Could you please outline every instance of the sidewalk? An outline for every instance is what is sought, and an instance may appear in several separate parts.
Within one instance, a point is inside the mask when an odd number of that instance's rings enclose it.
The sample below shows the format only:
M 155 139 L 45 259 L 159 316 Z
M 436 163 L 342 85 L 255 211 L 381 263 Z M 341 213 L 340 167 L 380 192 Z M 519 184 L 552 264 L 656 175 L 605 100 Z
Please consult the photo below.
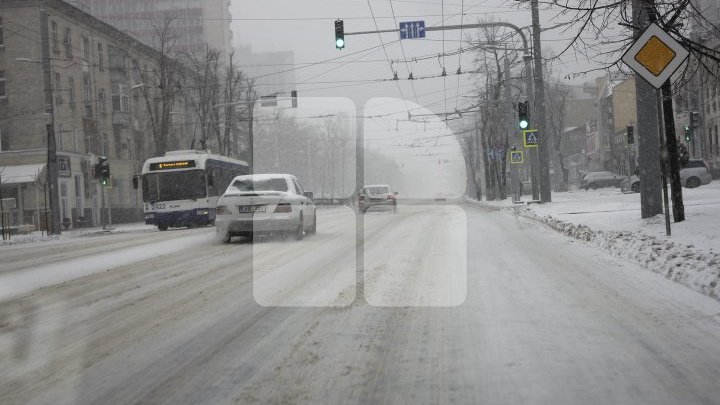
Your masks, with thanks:
M 553 193 L 553 202 L 549 204 L 513 205 L 509 200 L 497 202 L 485 202 L 481 204 L 511 209 L 518 215 L 537 220 L 568 236 L 599 246 L 611 253 L 720 300 L 720 180 L 695 189 L 683 189 L 686 221 L 674 224 L 670 213 L 672 236 L 666 237 L 664 215 L 659 215 L 646 219 L 641 219 L 639 193 L 623 194 L 616 188 L 608 188 L 591 191 L 579 190 Z
M 35 231 L 29 234 L 21 235 L 14 235 L 8 240 L 0 240 L 0 247 L 25 243 L 56 240 L 106 234 L 124 233 L 131 232 L 143 232 L 156 230 L 156 226 L 146 225 L 141 222 L 137 223 L 112 225 L 105 229 L 101 226 L 96 227 L 71 229 L 67 230 L 63 230 L 61 235 L 47 235 L 43 232 Z

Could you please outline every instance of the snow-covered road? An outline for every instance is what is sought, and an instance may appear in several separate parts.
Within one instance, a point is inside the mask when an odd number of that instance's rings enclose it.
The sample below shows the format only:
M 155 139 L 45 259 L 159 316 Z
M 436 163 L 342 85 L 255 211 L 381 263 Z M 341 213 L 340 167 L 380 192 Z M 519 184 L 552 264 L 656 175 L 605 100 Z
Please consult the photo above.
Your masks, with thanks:
M 351 210 L 335 209 L 321 212 L 318 234 L 303 241 L 266 241 L 225 245 L 215 242 L 213 229 L 132 233 L 28 244 L 0 249 L 0 290 L 6 297 L 0 303 L 0 402 L 11 404 L 42 403 L 190 403 L 440 403 L 669 404 L 720 403 L 720 303 L 657 275 L 622 262 L 590 246 L 581 245 L 533 221 L 487 207 L 445 205 L 434 207 L 401 207 L 398 214 L 372 213 L 365 218 L 365 244 L 356 256 L 356 219 Z M 365 263 L 364 297 L 356 297 L 356 264 Z

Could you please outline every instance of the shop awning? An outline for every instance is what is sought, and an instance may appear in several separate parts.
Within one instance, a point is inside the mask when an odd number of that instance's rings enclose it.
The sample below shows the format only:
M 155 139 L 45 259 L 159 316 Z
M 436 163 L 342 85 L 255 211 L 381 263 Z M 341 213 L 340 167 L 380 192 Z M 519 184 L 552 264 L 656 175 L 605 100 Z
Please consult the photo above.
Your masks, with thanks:
M 36 178 L 44 172 L 46 164 L 30 164 L 28 165 L 0 166 L 0 180 L 3 185 L 10 184 L 32 183 L 36 181 Z

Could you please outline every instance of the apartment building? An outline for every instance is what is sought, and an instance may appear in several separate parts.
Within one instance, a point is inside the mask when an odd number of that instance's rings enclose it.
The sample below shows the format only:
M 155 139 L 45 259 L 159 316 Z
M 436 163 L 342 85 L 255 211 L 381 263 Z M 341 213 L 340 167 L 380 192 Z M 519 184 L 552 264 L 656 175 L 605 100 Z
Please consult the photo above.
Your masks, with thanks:
M 77 8 L 60 0 L 5 0 L 0 3 L 0 136 L 0 174 L 3 198 L 14 200 L 12 218 L 14 224 L 31 224 L 43 229 L 47 201 L 48 124 L 54 125 L 59 175 L 57 187 L 61 217 L 74 226 L 128 222 L 142 220 L 142 204 L 140 192 L 133 188 L 132 179 L 137 174 L 144 159 L 154 154 L 152 128 L 148 113 L 148 99 L 157 108 L 159 91 L 152 80 L 141 81 L 141 73 L 156 71 L 160 55 L 151 48 Z M 179 112 L 168 144 L 172 149 L 184 141 L 184 100 L 178 100 L 172 110 Z M 108 187 L 102 187 L 93 170 L 98 156 L 108 157 L 111 169 L 111 181 Z M 43 45 L 48 48 L 51 82 L 45 83 L 43 71 Z M 45 102 L 47 93 L 51 96 L 53 114 L 49 114 Z M 47 41 L 43 40 L 42 22 L 47 24 Z M 46 18 L 40 10 L 47 10 Z

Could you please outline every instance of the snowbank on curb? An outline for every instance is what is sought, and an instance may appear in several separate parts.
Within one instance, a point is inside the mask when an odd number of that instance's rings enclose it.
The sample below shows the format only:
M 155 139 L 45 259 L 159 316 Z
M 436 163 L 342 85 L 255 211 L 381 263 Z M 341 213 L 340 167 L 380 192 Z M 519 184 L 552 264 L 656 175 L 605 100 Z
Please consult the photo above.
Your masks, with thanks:
M 720 300 L 720 253 L 701 251 L 694 246 L 660 239 L 640 232 L 622 231 L 602 231 L 594 230 L 585 225 L 566 222 L 548 215 L 540 215 L 528 207 L 520 207 L 516 206 L 511 208 L 518 215 L 539 221 L 572 238 L 588 242 L 606 250 L 615 256 L 623 258 L 714 298 Z

